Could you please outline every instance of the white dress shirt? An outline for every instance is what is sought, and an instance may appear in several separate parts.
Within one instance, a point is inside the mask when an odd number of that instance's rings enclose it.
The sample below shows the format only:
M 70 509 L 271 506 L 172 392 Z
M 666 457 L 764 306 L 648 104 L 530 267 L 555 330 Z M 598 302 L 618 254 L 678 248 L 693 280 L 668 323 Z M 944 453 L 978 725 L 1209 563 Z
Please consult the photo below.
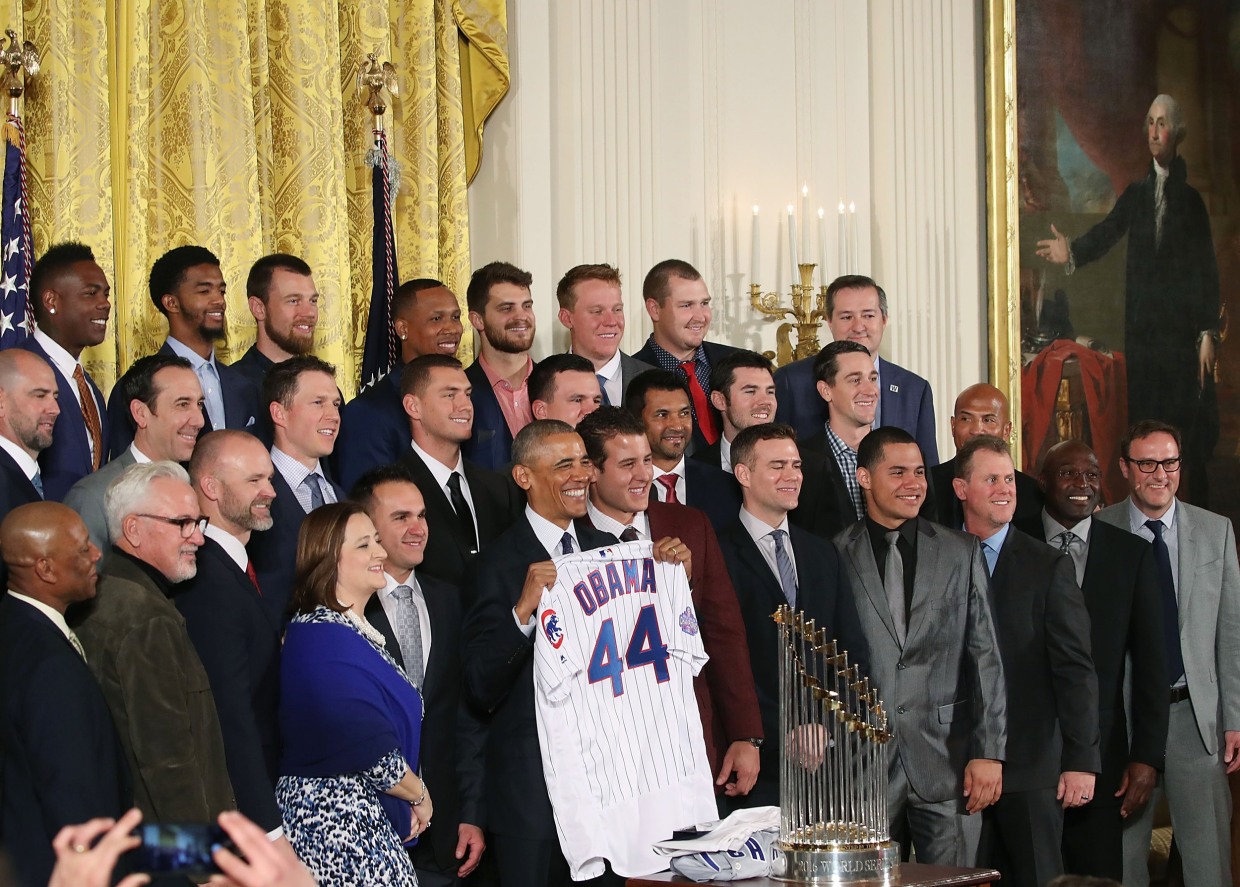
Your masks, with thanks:
M 46 604 L 33 598 L 18 593 L 9 589 L 8 594 L 16 600 L 21 601 L 33 607 L 49 619 L 53 624 L 65 637 L 85 660 L 85 655 L 81 644 L 75 633 L 71 630 L 62 614 Z
M 37 461 L 33 458 L 16 442 L 6 437 L 0 436 L 0 448 L 10 455 L 28 479 L 32 480 L 39 469 Z
M 797 573 L 796 559 L 792 549 L 788 519 L 786 515 L 776 528 L 752 515 L 743 506 L 740 511 L 740 521 L 755 543 L 776 580 L 780 582 L 780 571 L 777 563 L 775 541 L 773 533 L 777 530 L 783 530 L 786 535 L 785 549 L 791 563 L 794 576 L 799 587 L 799 577 Z
M 322 480 L 319 485 L 326 504 L 337 502 L 335 492 L 327 481 L 319 459 L 312 468 L 307 468 L 297 460 L 282 451 L 277 447 L 273 446 L 270 451 L 273 467 L 279 472 L 291 489 L 301 508 L 308 514 L 312 509 L 312 498 L 310 492 L 303 484 L 306 478 L 313 473 L 317 473 Z
M 560 545 L 565 532 L 569 533 L 573 538 L 574 551 L 580 551 L 581 547 L 576 534 L 575 525 L 571 522 L 566 530 L 537 514 L 528 504 L 524 513 L 540 543 L 551 559 L 561 555 Z M 514 620 L 523 633 L 528 637 L 532 635 L 537 622 L 533 614 L 528 623 L 521 623 L 514 606 L 512 611 Z
M 668 474 L 676 475 L 675 486 L 678 502 L 686 505 L 685 459 L 683 455 L 679 462 L 671 470 L 666 472 L 655 466 L 654 471 L 654 488 L 659 501 L 666 502 L 666 488 L 658 482 L 658 478 Z
M 246 572 L 249 564 L 249 556 L 244 544 L 236 537 L 222 528 L 209 523 L 204 532 L 205 536 L 217 542 L 228 556 L 238 567 L 242 572 Z
M 377 593 L 390 625 L 396 626 L 398 605 L 394 597 L 394 592 L 399 585 L 408 585 L 412 591 L 411 601 L 418 612 L 423 657 L 422 670 L 424 676 L 428 664 L 432 640 L 429 611 L 427 607 L 424 592 L 416 578 L 416 571 L 411 572 L 407 580 L 399 582 L 385 571 L 386 586 Z
M 623 383 L 621 367 L 621 353 L 618 349 L 611 359 L 602 367 L 595 370 L 596 374 L 602 378 L 607 400 L 612 406 L 623 406 Z
M 411 440 L 411 448 L 425 464 L 446 497 L 452 504 L 452 493 L 447 483 L 454 472 L 460 475 L 460 486 L 462 494 L 469 506 L 474 525 L 475 539 L 481 540 L 478 528 L 477 517 L 477 509 L 465 473 L 463 456 L 458 452 L 457 462 L 454 467 L 447 466 L 430 455 Z

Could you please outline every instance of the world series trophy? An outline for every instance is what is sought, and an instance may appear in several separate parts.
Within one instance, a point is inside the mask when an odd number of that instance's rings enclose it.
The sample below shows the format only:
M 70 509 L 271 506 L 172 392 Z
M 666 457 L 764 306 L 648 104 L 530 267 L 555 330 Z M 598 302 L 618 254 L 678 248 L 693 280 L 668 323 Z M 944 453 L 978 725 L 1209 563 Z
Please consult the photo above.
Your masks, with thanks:
M 887 808 L 888 769 L 885 745 L 892 738 L 881 701 L 856 664 L 849 664 L 849 654 L 801 613 L 784 604 L 771 616 L 779 626 L 780 735 L 786 749 L 780 760 L 780 856 L 774 861 L 772 875 L 782 881 L 836 884 L 857 881 L 886 881 L 899 863 L 899 845 L 889 839 Z

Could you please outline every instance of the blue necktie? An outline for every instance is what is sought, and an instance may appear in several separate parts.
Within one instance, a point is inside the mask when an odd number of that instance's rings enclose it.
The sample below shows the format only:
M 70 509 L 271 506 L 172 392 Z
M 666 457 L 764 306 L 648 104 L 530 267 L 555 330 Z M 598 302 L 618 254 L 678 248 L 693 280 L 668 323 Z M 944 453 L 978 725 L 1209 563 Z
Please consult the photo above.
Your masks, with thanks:
M 311 512 L 325 504 L 325 500 L 320 483 L 320 476 L 317 472 L 313 472 L 305 477 L 302 483 L 308 490 L 310 494 L 311 506 Z
M 574 544 L 573 537 L 570 532 L 565 532 L 562 537 L 560 544 L 561 554 L 564 555 L 570 554 L 574 552 Z
M 35 473 L 31 479 L 31 483 L 34 487 L 39 495 L 40 499 L 45 499 L 45 496 L 43 484 L 41 477 L 41 472 L 37 471 Z
M 797 598 L 797 583 L 795 571 L 785 543 L 786 532 L 781 529 L 776 529 L 771 534 L 774 541 L 777 565 L 781 587 L 790 606 L 795 607 Z
M 1184 675 L 1185 670 L 1179 635 L 1178 608 L 1169 549 L 1163 536 L 1164 526 L 1161 520 L 1149 520 L 1144 524 L 1153 534 L 1154 538 L 1152 543 L 1162 594 L 1163 626 L 1167 656 L 1168 676 L 1172 686 Z
M 606 378 L 601 374 L 596 374 L 596 377 L 599 383 L 602 399 L 602 405 L 607 406 L 612 406 L 605 386 Z

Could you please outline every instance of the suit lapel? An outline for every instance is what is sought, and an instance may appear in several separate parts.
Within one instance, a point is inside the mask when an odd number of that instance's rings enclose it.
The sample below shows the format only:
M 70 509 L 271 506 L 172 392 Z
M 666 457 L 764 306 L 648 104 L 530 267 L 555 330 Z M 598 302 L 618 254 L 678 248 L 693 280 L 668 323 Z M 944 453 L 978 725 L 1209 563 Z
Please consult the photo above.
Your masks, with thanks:
M 1193 590 L 1197 558 L 1197 542 L 1194 535 L 1195 525 L 1188 508 L 1181 501 L 1176 501 L 1177 518 L 1177 559 L 1178 581 L 1177 594 L 1180 628 L 1182 634 Z
M 787 603 L 787 599 L 778 580 L 752 538 L 742 524 L 733 525 L 734 539 L 739 554 L 743 562 L 758 580 L 757 584 L 770 599 L 773 608 Z
M 367 603 L 365 610 L 365 616 L 372 626 L 381 632 L 385 640 L 385 647 L 397 664 L 404 668 L 403 656 L 397 639 L 383 607 L 379 592 L 375 592 Z
M 916 569 L 913 595 L 910 607 L 906 645 L 911 645 L 916 639 L 928 617 L 931 601 L 935 598 L 938 585 L 938 571 L 940 556 L 938 535 L 923 522 L 918 520 L 918 546 L 916 556 Z
M 893 642 L 899 647 L 899 642 L 888 603 L 882 578 L 878 573 L 865 521 L 853 525 L 849 531 L 850 535 L 844 547 L 845 552 L 865 591 L 873 607 L 891 636 Z M 918 574 L 922 573 L 918 564 Z

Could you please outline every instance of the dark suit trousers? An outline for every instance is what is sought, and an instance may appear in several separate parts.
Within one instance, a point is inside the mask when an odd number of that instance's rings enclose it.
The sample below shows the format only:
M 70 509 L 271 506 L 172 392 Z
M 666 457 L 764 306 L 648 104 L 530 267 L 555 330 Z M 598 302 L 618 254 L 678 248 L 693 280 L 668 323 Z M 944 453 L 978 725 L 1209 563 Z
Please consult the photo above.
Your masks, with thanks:
M 1042 887 L 1063 872 L 1062 849 L 1063 811 L 1056 797 L 1056 788 L 1013 792 L 1004 792 L 999 801 L 983 813 L 983 824 L 978 864 L 999 869 L 1006 887 Z
M 495 834 L 490 836 L 491 845 L 488 849 L 494 851 L 501 887 L 623 887 L 625 879 L 613 873 L 609 863 L 604 875 L 578 882 L 571 879 L 568 864 L 561 851 L 557 839 L 536 840 L 509 834 Z
M 1123 882 L 1123 820 L 1120 815 L 1121 799 L 1111 798 L 1097 798 L 1082 807 L 1070 809 L 1064 812 L 1063 858 L 1065 873 L 1107 878 Z

